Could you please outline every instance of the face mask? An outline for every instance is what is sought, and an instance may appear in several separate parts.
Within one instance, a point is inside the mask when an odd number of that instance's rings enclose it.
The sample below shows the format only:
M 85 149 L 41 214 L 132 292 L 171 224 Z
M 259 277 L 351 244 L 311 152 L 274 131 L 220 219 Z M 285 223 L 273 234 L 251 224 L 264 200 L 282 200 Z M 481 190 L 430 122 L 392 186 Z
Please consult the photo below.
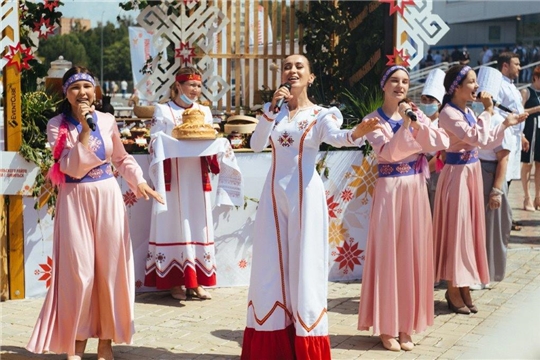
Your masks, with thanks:
M 185 103 L 189 105 L 192 105 L 194 101 L 188 98 L 185 94 L 181 94 L 180 99 Z
M 427 116 L 430 117 L 435 114 L 438 110 L 439 105 L 437 103 L 434 103 L 430 104 L 419 104 L 418 106 L 423 113 Z
M 485 109 L 483 103 L 479 102 L 472 102 L 471 105 L 471 107 L 473 111 L 477 116 L 481 114 Z

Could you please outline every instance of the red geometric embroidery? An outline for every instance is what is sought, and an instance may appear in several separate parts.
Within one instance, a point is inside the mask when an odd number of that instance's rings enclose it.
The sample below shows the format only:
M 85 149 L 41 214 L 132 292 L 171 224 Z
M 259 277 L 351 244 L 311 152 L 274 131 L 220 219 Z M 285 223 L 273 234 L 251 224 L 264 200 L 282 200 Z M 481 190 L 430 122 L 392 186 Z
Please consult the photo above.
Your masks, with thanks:
M 338 208 L 336 211 L 336 208 L 340 205 L 336 202 L 334 202 L 334 195 L 330 196 L 332 197 L 327 198 L 328 213 L 330 218 L 337 218 L 336 212 L 339 213 Z
M 239 261 L 238 265 L 241 269 L 245 269 L 247 266 L 247 261 L 244 259 L 243 259 Z
M 339 270 L 343 269 L 343 273 L 348 273 L 348 270 L 353 271 L 356 264 L 357 265 L 361 265 L 359 258 L 363 251 L 363 250 L 358 249 L 359 243 L 354 243 L 351 247 L 347 241 L 343 242 L 343 247 L 337 247 L 339 255 L 334 261 L 339 263 Z M 353 239 L 348 240 L 352 243 Z
M 344 190 L 343 190 L 341 194 L 341 199 L 344 201 L 348 201 L 352 200 L 353 196 L 353 192 L 349 189 L 348 188 Z
M 51 257 L 47 256 L 47 259 L 45 264 L 38 264 L 41 268 L 43 270 L 37 269 L 34 271 L 35 275 L 43 275 L 37 280 L 40 281 L 44 281 L 47 283 L 45 284 L 47 289 L 50 287 L 52 279 L 52 275 L 53 261 Z
M 284 147 L 288 147 L 292 145 L 294 142 L 293 138 L 292 137 L 289 133 L 285 131 L 278 139 L 279 143 Z
M 129 190 L 123 195 L 123 199 L 126 206 L 129 207 L 133 206 L 137 201 L 137 198 L 135 194 L 130 190 Z
M 297 122 L 298 129 L 300 130 L 304 130 L 308 126 L 308 122 L 305 118 L 304 120 L 301 120 Z

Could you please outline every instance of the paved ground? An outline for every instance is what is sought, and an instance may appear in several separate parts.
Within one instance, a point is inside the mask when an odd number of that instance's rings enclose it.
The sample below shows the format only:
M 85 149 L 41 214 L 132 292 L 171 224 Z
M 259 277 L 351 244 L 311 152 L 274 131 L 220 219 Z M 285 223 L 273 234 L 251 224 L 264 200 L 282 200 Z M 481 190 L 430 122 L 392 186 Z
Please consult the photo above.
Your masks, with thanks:
M 467 316 L 450 313 L 444 300 L 444 289 L 435 289 L 435 324 L 425 332 L 412 336 L 417 345 L 412 352 L 394 353 L 384 350 L 377 337 L 372 337 L 371 333 L 356 331 L 360 282 L 329 283 L 329 316 L 333 359 L 436 359 L 476 359 L 481 358 L 540 359 L 540 305 L 540 212 L 531 213 L 520 210 L 522 205 L 522 192 L 520 184 L 516 182 L 511 185 L 510 196 L 515 218 L 523 223 L 524 227 L 520 232 L 512 231 L 512 239 L 508 255 L 507 276 L 503 282 L 493 284 L 490 290 L 474 291 L 473 296 L 480 311 L 476 314 Z M 247 287 L 233 288 L 220 288 L 211 290 L 214 299 L 209 301 L 190 301 L 179 303 L 163 292 L 141 294 L 136 296 L 136 330 L 133 345 L 115 345 L 114 350 L 116 360 L 172 359 L 239 359 L 245 318 Z M 24 349 L 41 306 L 42 299 L 8 301 L 0 305 L 2 324 L 2 332 L 0 356 L 1 360 L 12 360 L 41 358 L 54 360 L 66 358 L 59 355 L 33 355 Z M 97 340 L 89 340 L 85 359 L 95 359 Z

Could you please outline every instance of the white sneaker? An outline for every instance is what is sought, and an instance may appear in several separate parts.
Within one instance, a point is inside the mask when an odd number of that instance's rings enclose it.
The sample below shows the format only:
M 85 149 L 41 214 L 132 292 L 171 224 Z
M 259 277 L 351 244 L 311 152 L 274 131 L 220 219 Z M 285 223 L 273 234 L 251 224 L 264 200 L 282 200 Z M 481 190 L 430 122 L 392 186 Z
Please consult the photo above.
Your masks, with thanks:
M 472 290 L 482 290 L 486 288 L 486 285 L 482 284 L 477 284 L 469 286 L 469 289 Z

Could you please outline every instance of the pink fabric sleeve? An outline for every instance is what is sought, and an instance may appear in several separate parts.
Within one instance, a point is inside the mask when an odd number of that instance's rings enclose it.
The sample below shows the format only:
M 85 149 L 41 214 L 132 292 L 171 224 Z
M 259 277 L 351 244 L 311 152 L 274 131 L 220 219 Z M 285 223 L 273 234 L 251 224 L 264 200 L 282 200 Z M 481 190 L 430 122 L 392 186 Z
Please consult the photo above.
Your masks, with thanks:
M 447 149 L 450 144 L 449 138 L 445 130 L 434 125 L 430 119 L 425 116 L 422 112 L 418 112 L 418 124 L 420 127 L 420 129 L 414 131 L 415 139 L 422 147 L 422 152 L 433 152 L 441 150 Z
M 477 117 L 477 122 L 476 126 L 471 127 L 465 119 L 462 113 L 458 110 L 447 105 L 442 110 L 439 117 L 439 126 L 455 136 L 462 141 L 473 146 L 485 146 L 490 141 L 494 140 L 493 134 L 497 134 L 497 139 L 499 137 L 497 127 L 490 132 L 490 126 L 491 116 L 488 112 L 484 112 Z M 502 141 L 502 134 L 500 140 L 498 146 Z
M 147 183 L 143 176 L 143 172 L 139 165 L 133 156 L 127 153 L 121 140 L 119 130 L 113 117 L 114 123 L 112 127 L 112 142 L 113 146 L 111 160 L 116 169 L 118 170 L 121 175 L 127 182 L 130 188 L 138 197 L 142 196 L 137 186 L 142 183 Z
M 366 137 L 370 143 L 380 160 L 391 163 L 398 162 L 412 155 L 422 151 L 422 146 L 418 143 L 409 129 L 402 127 L 393 135 L 390 125 L 385 120 L 379 120 L 384 129 L 378 129 L 367 134 Z M 369 114 L 367 118 L 373 118 Z

